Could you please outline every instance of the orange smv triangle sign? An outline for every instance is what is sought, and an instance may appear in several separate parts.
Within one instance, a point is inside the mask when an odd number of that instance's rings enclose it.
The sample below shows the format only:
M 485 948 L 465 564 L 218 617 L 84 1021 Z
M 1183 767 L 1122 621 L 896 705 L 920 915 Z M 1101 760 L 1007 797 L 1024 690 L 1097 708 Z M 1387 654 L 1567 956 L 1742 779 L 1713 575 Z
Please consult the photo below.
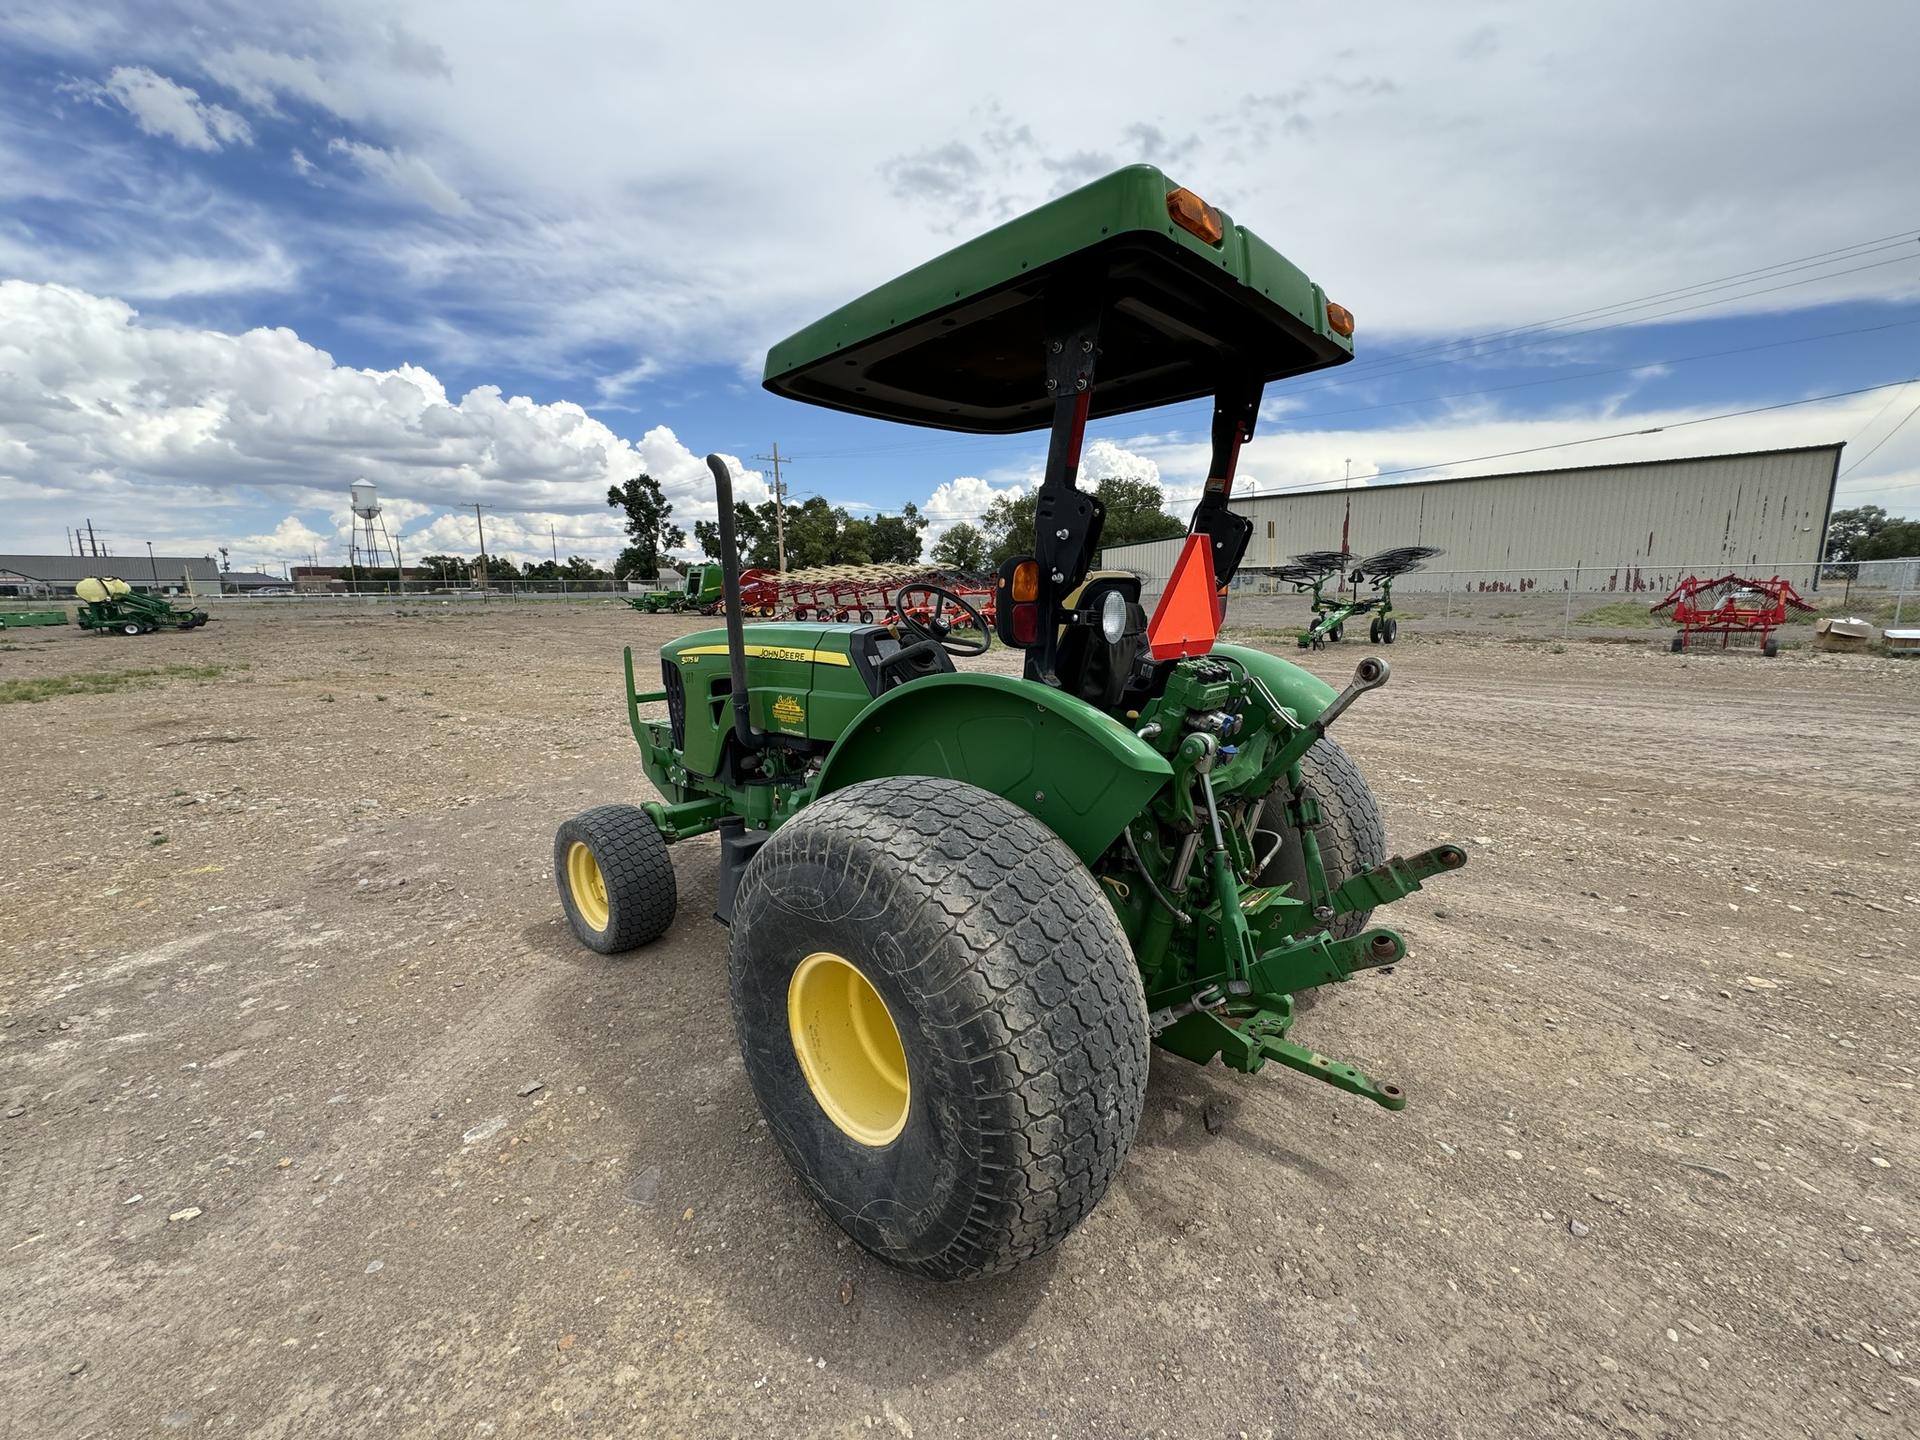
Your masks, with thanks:
M 1209 653 L 1217 636 L 1220 621 L 1211 548 L 1208 536 L 1197 533 L 1189 535 L 1147 629 L 1148 640 L 1153 659 L 1163 661 Z

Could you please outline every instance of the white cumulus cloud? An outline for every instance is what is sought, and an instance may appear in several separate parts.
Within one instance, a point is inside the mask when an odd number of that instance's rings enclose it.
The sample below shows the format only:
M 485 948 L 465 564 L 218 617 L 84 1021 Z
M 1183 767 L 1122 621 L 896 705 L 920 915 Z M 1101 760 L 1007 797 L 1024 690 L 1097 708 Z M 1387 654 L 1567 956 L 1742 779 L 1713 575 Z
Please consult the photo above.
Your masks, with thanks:
M 0 281 L 0 503 L 10 507 L 11 529 L 45 546 L 77 515 L 116 517 L 121 533 L 191 535 L 222 544 L 220 507 L 331 517 L 343 526 L 345 490 L 358 477 L 374 481 L 388 501 L 390 523 L 401 524 L 477 501 L 495 507 L 528 554 L 546 553 L 548 522 L 586 553 L 608 557 L 620 548 L 618 516 L 605 505 L 607 489 L 644 470 L 660 481 L 683 527 L 716 513 L 705 461 L 662 424 L 630 442 L 571 402 L 539 403 L 485 384 L 453 398 L 433 373 L 411 363 L 380 371 L 343 366 L 284 327 L 233 333 L 150 324 L 126 303 L 63 286 Z M 276 556 L 316 549 L 312 536 L 286 526 L 248 536 Z M 768 494 L 760 477 L 732 458 L 738 497 L 755 504 Z

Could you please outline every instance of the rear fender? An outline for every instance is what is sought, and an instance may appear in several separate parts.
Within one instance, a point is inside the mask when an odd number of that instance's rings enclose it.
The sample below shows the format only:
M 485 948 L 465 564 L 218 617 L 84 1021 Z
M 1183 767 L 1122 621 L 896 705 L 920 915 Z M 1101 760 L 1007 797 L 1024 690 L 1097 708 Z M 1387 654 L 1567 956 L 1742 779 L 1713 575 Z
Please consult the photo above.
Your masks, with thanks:
M 1237 645 L 1215 643 L 1210 654 L 1237 662 L 1263 683 L 1280 705 L 1289 711 L 1298 723 L 1307 724 L 1316 718 L 1335 699 L 1335 689 L 1299 666 L 1272 654 Z
M 971 673 L 930 676 L 893 689 L 868 705 L 845 731 L 823 766 L 816 793 L 820 797 L 861 781 L 896 776 L 934 776 L 960 780 L 997 794 L 1039 819 L 1089 864 L 1105 851 L 1171 777 L 1169 763 L 1118 721 L 1080 700 L 1038 683 L 1007 676 Z

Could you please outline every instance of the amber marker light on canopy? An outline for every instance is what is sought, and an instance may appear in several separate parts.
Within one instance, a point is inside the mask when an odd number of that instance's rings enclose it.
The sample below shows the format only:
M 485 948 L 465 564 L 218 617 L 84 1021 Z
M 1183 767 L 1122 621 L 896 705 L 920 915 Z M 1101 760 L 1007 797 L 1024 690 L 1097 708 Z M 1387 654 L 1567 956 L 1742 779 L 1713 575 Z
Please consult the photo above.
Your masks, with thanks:
M 1167 206 L 1170 218 L 1182 228 L 1211 245 L 1221 245 L 1224 235 L 1224 226 L 1219 212 L 1190 190 L 1182 187 L 1168 193 Z
M 1355 322 L 1353 314 L 1345 307 L 1336 303 L 1327 302 L 1327 322 L 1330 329 L 1340 336 L 1349 338 L 1354 334 Z
M 1039 592 L 1039 567 L 1037 561 L 1030 560 L 1020 563 L 1014 570 L 1011 582 L 1011 597 L 1014 602 L 1021 603 L 1037 600 Z

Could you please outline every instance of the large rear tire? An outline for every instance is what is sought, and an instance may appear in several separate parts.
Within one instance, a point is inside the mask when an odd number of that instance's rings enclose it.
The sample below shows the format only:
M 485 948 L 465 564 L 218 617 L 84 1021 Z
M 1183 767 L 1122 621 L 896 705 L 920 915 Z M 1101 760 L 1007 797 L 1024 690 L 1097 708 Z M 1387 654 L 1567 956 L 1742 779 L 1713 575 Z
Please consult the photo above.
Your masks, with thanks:
M 655 941 L 671 926 L 677 907 L 677 881 L 665 840 L 646 811 L 628 805 L 605 805 L 590 809 L 564 822 L 556 833 L 554 852 L 555 880 L 569 924 L 582 944 L 601 954 L 621 953 Z
M 1149 1049 L 1144 994 L 1126 937 L 1093 878 L 1064 842 L 1022 810 L 982 789 L 949 779 L 910 777 L 862 782 L 813 803 L 771 837 L 743 874 L 730 939 L 733 1014 L 749 1079 L 769 1128 L 812 1198 L 855 1241 L 891 1266 L 951 1282 L 1002 1271 L 1054 1247 L 1100 1201 L 1132 1142 L 1144 1105 Z

